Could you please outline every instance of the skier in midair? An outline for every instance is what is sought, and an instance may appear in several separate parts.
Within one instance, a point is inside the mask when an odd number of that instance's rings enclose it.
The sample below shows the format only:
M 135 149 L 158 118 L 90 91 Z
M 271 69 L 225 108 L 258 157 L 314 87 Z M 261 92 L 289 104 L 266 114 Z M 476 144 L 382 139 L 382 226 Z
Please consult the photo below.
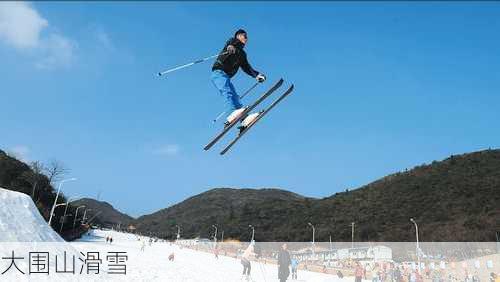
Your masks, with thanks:
M 264 82 L 266 79 L 265 75 L 253 69 L 251 65 L 249 64 L 246 53 L 243 49 L 248 41 L 247 31 L 240 29 L 235 32 L 234 36 L 227 41 L 212 67 L 211 81 L 225 99 L 228 107 L 231 111 L 226 120 L 225 125 L 229 124 L 233 121 L 241 116 L 245 109 L 242 104 L 238 95 L 231 81 L 231 79 L 237 72 L 240 67 L 242 68 L 245 73 L 254 78 L 259 82 Z M 259 113 L 254 113 L 242 118 L 240 130 L 249 125 L 257 117 Z

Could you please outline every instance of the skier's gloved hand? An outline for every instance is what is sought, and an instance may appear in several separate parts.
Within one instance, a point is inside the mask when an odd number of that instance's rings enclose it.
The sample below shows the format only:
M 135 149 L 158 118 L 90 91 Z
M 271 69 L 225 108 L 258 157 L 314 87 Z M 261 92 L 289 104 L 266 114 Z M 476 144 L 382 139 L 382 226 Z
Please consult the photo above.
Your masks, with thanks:
M 232 45 L 228 45 L 226 49 L 229 54 L 235 54 L 236 52 L 236 48 Z
M 261 83 L 265 81 L 266 79 L 265 75 L 264 74 L 260 74 L 260 73 L 256 76 L 256 80 Z

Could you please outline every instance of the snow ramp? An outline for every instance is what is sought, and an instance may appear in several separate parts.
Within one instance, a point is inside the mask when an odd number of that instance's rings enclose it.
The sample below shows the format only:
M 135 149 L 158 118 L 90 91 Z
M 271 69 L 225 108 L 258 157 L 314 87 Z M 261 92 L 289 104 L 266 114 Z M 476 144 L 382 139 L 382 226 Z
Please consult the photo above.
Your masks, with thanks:
M 0 188 L 0 242 L 65 242 L 47 223 L 39 212 L 32 200 L 28 195 L 18 192 Z

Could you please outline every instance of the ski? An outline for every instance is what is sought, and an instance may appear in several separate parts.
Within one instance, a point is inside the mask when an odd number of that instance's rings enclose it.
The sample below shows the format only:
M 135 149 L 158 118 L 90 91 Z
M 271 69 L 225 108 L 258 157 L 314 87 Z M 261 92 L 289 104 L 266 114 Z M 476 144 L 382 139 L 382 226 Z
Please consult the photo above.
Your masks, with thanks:
M 282 85 L 284 79 L 280 79 L 276 84 L 261 96 L 258 100 L 248 107 L 243 112 L 240 116 L 240 117 L 234 120 L 228 125 L 223 129 L 224 130 L 211 140 L 204 148 L 204 150 L 208 150 L 209 149 L 219 140 L 236 124 L 240 121 L 242 117 L 243 117 L 257 106 L 265 99 L 269 96 Z
M 242 131 L 238 134 L 239 135 L 232 140 L 219 154 L 224 155 L 241 137 L 252 127 L 263 117 L 274 107 L 281 101 L 286 97 L 293 91 L 294 85 L 292 84 L 287 90 L 257 117 L 255 120 Z

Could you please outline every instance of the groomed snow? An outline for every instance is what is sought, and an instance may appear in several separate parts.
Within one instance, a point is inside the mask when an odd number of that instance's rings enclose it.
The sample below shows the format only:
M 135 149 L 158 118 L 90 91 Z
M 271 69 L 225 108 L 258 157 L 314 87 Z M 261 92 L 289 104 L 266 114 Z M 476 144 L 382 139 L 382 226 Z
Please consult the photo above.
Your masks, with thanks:
M 239 259 L 219 255 L 219 259 L 215 258 L 213 254 L 185 248 L 180 248 L 176 245 L 165 242 L 155 242 L 150 246 L 148 237 L 141 237 L 141 242 L 136 235 L 102 230 L 93 230 L 79 241 L 71 243 L 75 248 L 82 250 L 100 250 L 100 252 L 119 251 L 126 251 L 129 256 L 127 263 L 127 279 L 138 281 L 213 282 L 226 282 L 242 281 L 242 268 Z M 263 264 L 253 261 L 251 275 L 252 281 L 277 281 L 277 266 L 273 264 Z M 347 277 L 340 279 L 334 275 L 298 270 L 298 280 L 291 280 L 290 276 L 288 281 L 332 282 L 341 281 L 354 281 L 354 277 Z M 108 236 L 113 237 L 113 243 L 109 244 L 104 240 Z M 174 261 L 169 261 L 168 256 L 172 253 L 176 253 Z M 146 248 L 141 252 L 142 240 L 146 241 Z

